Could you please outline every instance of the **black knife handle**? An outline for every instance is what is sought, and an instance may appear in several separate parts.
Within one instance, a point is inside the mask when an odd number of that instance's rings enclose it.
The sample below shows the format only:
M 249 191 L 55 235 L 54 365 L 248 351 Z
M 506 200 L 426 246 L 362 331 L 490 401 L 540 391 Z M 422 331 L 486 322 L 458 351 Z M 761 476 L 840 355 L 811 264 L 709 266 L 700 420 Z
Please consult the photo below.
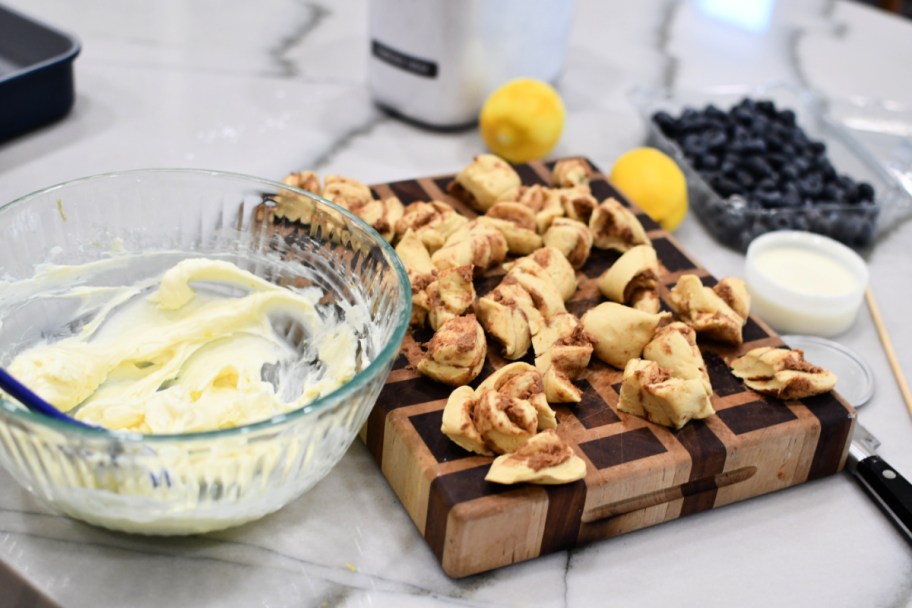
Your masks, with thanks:
M 862 483 L 863 488 L 869 493 L 905 536 L 908 542 L 912 542 L 912 485 L 901 475 L 878 456 L 874 455 L 859 461 L 856 470 L 856 474 Z

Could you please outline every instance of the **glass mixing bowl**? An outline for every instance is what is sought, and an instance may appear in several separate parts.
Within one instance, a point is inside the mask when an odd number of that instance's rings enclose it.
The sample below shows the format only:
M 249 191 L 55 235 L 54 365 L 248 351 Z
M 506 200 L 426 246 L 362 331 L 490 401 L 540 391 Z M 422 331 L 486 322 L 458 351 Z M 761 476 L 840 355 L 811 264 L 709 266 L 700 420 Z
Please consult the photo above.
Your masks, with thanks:
M 397 355 L 410 317 L 411 291 L 405 270 L 391 247 L 370 227 L 343 209 L 306 192 L 263 179 L 207 170 L 137 170 L 84 178 L 41 190 L 0 207 L 0 348 L 0 364 L 7 366 L 15 355 L 31 345 L 55 340 L 72 332 L 81 304 L 72 298 L 29 284 L 40 264 L 79 265 L 101 261 L 103 273 L 68 273 L 59 286 L 101 288 L 128 284 L 157 275 L 181 259 L 199 257 L 227 260 L 273 283 L 322 290 L 318 313 L 328 320 L 347 314 L 357 336 L 361 365 L 355 376 L 336 390 L 299 409 L 242 427 L 176 435 L 135 434 L 85 427 L 33 413 L 0 393 L 0 463 L 29 491 L 66 515 L 109 528 L 147 534 L 193 534 L 234 526 L 273 512 L 311 488 L 339 461 L 366 420 Z M 276 206 L 294 199 L 295 221 L 276 211 Z

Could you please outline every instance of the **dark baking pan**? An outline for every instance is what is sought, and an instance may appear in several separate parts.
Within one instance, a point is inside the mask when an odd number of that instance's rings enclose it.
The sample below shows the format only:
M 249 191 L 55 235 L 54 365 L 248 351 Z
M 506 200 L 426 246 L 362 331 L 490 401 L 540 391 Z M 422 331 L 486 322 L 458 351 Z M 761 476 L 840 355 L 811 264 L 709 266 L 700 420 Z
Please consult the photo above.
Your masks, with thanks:
M 75 98 L 72 63 L 80 50 L 79 42 L 72 37 L 49 27 L 0 4 L 0 142 L 64 116 L 72 106 Z

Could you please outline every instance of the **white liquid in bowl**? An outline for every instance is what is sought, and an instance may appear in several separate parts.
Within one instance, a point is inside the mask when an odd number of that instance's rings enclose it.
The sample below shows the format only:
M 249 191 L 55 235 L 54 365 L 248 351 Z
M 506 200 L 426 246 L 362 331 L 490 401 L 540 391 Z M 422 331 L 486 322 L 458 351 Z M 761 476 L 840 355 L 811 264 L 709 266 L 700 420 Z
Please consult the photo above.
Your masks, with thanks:
M 748 250 L 745 272 L 745 279 L 752 298 L 752 311 L 778 332 L 805 334 L 829 337 L 840 334 L 850 327 L 856 318 L 867 282 L 867 271 L 865 263 L 854 251 L 829 238 L 806 232 L 782 231 L 769 233 L 754 240 Z
M 839 296 L 848 295 L 857 291 L 859 287 L 859 281 L 846 267 L 830 257 L 818 251 L 797 247 L 788 246 L 762 251 L 753 260 L 758 270 L 770 280 L 796 292 L 809 295 L 826 296 Z

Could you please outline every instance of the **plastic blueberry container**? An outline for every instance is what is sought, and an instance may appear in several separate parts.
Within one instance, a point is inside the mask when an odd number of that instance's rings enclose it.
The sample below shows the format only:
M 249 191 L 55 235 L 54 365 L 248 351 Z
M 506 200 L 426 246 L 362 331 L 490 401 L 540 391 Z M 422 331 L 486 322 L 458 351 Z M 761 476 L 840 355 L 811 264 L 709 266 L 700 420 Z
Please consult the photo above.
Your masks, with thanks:
M 861 138 L 857 126 L 870 125 L 863 117 L 876 109 L 882 116 L 885 112 L 894 123 L 907 124 L 912 131 L 912 113 L 871 100 L 825 100 L 809 90 L 782 84 L 755 87 L 732 86 L 700 90 L 672 90 L 660 88 L 638 88 L 633 93 L 633 100 L 647 126 L 647 144 L 666 152 L 681 166 L 687 180 L 690 207 L 714 238 L 725 245 L 743 252 L 756 237 L 772 231 L 795 230 L 823 234 L 858 250 L 867 249 L 896 224 L 912 215 L 912 148 L 908 138 L 893 138 L 892 145 L 869 146 L 874 137 Z M 875 190 L 874 204 L 819 204 L 798 207 L 752 208 L 741 194 L 721 196 L 688 160 L 679 145 L 664 135 L 652 119 L 655 112 L 664 111 L 678 117 L 687 108 L 703 109 L 710 103 L 726 111 L 744 98 L 772 100 L 779 110 L 790 109 L 795 112 L 796 122 L 810 139 L 824 142 L 827 156 L 839 175 L 847 175 L 857 182 L 868 182 Z

